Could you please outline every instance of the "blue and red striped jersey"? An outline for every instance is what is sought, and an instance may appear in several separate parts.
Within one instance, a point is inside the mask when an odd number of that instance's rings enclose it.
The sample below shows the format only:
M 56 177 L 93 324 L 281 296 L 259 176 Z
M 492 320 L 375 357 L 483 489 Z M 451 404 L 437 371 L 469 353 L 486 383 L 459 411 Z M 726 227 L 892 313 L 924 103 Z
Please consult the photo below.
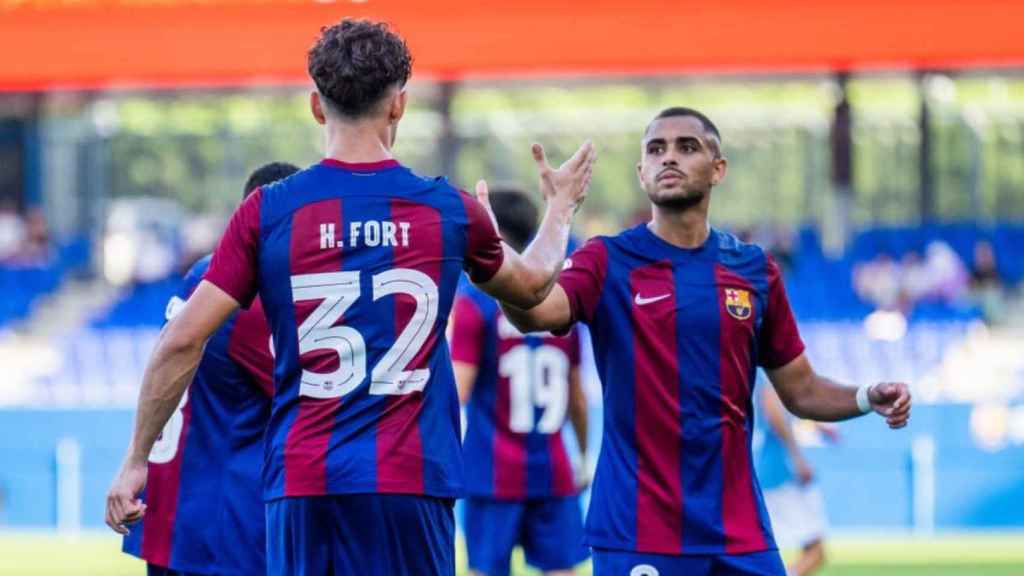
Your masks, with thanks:
M 466 490 L 469 495 L 507 500 L 568 496 L 576 493 L 573 472 L 562 436 L 569 403 L 570 371 L 579 367 L 579 340 L 574 330 L 564 338 L 547 334 L 521 334 L 506 318 L 495 300 L 473 286 L 466 286 L 456 298 L 451 329 L 452 360 L 476 366 L 477 374 L 467 408 L 467 427 L 464 444 L 466 462 Z
M 590 325 L 594 351 L 604 390 L 604 432 L 587 521 L 588 543 L 595 547 L 674 555 L 744 553 L 776 548 L 761 493 L 751 464 L 752 394 L 756 366 L 779 367 L 798 357 L 804 350 L 776 264 L 757 246 L 742 243 L 733 236 L 713 228 L 706 242 L 697 249 L 682 249 L 661 240 L 643 224 L 612 237 L 595 237 L 574 253 L 558 281 L 569 298 L 573 319 Z
M 275 394 L 266 440 L 264 475 L 264 498 L 354 493 L 398 493 L 453 497 L 461 495 L 463 480 L 458 402 L 449 352 L 444 333 L 461 273 L 465 269 L 477 283 L 490 279 L 502 264 L 503 248 L 488 214 L 476 200 L 440 179 L 423 179 L 393 160 L 363 165 L 327 160 L 256 191 L 237 209 L 216 251 L 206 278 L 244 306 L 260 294 L 276 347 Z
M 178 571 L 201 574 L 248 574 L 265 572 L 265 538 L 263 503 L 258 487 L 262 462 L 262 435 L 269 417 L 272 388 L 272 360 L 269 345 L 269 332 L 258 300 L 249 309 L 235 314 L 210 338 L 189 388 L 151 451 L 147 485 L 142 496 L 147 505 L 146 517 L 124 538 L 124 550 L 150 563 Z M 192 266 L 179 293 L 168 304 L 167 317 L 172 319 L 199 283 L 210 263 L 209 256 Z

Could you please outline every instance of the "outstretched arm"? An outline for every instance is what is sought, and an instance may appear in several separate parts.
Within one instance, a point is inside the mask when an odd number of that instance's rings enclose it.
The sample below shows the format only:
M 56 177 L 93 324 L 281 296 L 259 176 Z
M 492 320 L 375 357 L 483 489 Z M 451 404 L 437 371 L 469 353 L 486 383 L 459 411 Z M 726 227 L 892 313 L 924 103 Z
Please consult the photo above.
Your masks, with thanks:
M 909 419 L 911 404 L 911 396 L 908 386 L 903 383 L 881 383 L 860 389 L 856 387 L 842 385 L 815 373 L 804 353 L 782 367 L 766 371 L 785 407 L 798 417 L 822 421 L 835 421 L 848 419 L 873 411 L 885 417 L 889 427 L 895 429 L 904 427 Z
M 538 305 L 549 295 L 564 261 L 573 217 L 586 195 L 596 154 L 590 141 L 583 144 L 572 157 L 556 170 L 549 166 L 542 146 L 534 144 L 532 150 L 540 175 L 540 187 L 546 202 L 545 213 L 534 239 L 520 255 L 506 245 L 502 265 L 492 278 L 478 285 L 481 289 L 499 300 L 524 309 Z M 484 205 L 493 220 L 486 183 L 481 180 L 476 187 L 477 199 Z

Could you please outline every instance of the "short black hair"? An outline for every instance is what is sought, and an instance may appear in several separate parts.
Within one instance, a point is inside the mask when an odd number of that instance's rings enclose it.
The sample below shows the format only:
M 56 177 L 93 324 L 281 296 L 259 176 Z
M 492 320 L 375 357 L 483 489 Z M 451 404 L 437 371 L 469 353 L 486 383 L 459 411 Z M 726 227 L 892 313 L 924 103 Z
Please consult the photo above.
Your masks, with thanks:
M 332 26 L 322 28 L 320 37 L 308 53 L 308 72 L 319 92 L 327 102 L 329 108 L 347 118 L 353 119 L 362 117 L 373 109 L 392 86 L 404 86 L 411 74 L 412 58 L 404 40 L 390 29 L 386 23 L 347 18 Z
M 285 178 L 299 171 L 298 167 L 292 164 L 283 162 L 271 162 L 259 167 L 251 173 L 245 184 L 243 191 L 243 198 L 247 197 L 251 193 L 258 188 Z
M 720 145 L 722 142 L 722 137 L 716 125 L 704 114 L 697 110 L 686 107 L 671 107 L 663 110 L 652 119 L 645 130 L 645 134 L 649 130 L 651 125 L 657 120 L 671 117 L 692 117 L 698 120 L 702 125 L 705 132 L 713 134 Z
M 498 188 L 491 191 L 489 195 L 491 205 L 496 217 L 502 237 L 517 251 L 521 251 L 535 234 L 538 224 L 538 208 L 526 193 L 521 190 L 513 188 Z

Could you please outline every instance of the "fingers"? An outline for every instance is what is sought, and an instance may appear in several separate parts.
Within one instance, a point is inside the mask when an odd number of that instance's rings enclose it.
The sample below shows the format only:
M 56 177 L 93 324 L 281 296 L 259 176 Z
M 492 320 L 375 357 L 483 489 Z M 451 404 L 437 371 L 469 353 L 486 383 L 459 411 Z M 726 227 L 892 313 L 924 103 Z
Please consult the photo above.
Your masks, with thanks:
M 537 164 L 539 169 L 543 172 L 550 169 L 543 146 L 537 142 L 531 145 L 531 151 L 534 159 Z
M 113 490 L 108 496 L 107 502 L 106 519 L 106 524 L 114 531 L 119 534 L 125 535 L 129 532 L 123 521 L 123 503 L 118 495 Z
M 486 207 L 490 208 L 489 201 L 489 190 L 486 181 L 481 179 L 476 184 L 475 189 L 475 193 L 478 200 Z
M 592 143 L 590 140 L 586 140 L 580 147 L 573 156 L 569 159 L 567 163 L 571 169 L 575 171 L 593 162 L 595 151 Z
M 499 231 L 497 220 L 492 207 L 489 201 L 489 190 L 486 181 L 481 179 L 477 183 L 475 189 L 475 194 L 477 199 L 484 208 L 488 215 L 495 231 Z

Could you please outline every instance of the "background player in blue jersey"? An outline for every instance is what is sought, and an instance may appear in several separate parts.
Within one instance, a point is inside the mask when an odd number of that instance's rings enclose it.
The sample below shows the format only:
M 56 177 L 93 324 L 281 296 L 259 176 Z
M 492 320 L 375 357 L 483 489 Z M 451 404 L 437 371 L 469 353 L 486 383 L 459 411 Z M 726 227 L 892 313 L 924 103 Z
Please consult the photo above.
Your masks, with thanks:
M 785 575 L 751 463 L 752 395 L 756 367 L 763 366 L 786 407 L 801 418 L 837 421 L 874 411 L 884 416 L 892 429 L 906 426 L 912 401 L 906 384 L 884 383 L 853 388 L 817 375 L 807 360 L 776 264 L 762 249 L 709 226 L 708 216 L 713 187 L 727 175 L 719 131 L 705 115 L 688 108 L 671 108 L 660 113 L 645 130 L 637 173 L 652 206 L 652 220 L 611 237 L 595 237 L 573 254 L 556 287 L 542 304 L 526 310 L 506 307 L 506 314 L 523 330 L 565 330 L 578 320 L 589 324 L 604 391 L 603 438 L 587 521 L 587 542 L 593 547 L 595 575 Z
M 771 386 L 761 385 L 758 392 L 760 412 L 760 444 L 756 459 L 757 475 L 763 489 L 766 507 L 770 516 L 775 538 L 780 549 L 799 549 L 799 553 L 788 567 L 791 576 L 807 576 L 819 570 L 825 563 L 825 537 L 827 529 L 824 500 L 819 487 L 814 483 L 815 471 L 804 456 L 792 429 L 792 419 Z M 834 440 L 836 434 L 819 423 L 820 431 L 828 440 Z
M 246 575 L 265 573 L 265 535 L 263 502 L 258 487 L 262 460 L 261 441 L 270 410 L 273 364 L 269 349 L 269 331 L 259 306 L 232 316 L 210 339 L 189 388 L 150 452 L 148 467 L 149 482 L 143 496 L 147 516 L 124 537 L 123 551 L 146 560 L 149 575 L 197 574 Z M 210 262 L 209 256 L 200 259 L 189 271 L 179 293 L 169 301 L 166 312 L 168 322 L 178 314 L 205 274 Z M 259 187 L 293 174 L 299 168 L 282 162 L 264 165 L 252 173 L 244 186 L 243 198 Z
M 573 567 L 587 557 L 578 494 L 585 475 L 574 472 L 561 434 L 568 414 L 580 449 L 579 470 L 586 470 L 587 407 L 580 379 L 580 341 L 575 331 L 563 337 L 540 333 L 523 335 L 504 317 L 497 302 L 475 287 L 466 286 L 455 300 L 451 332 L 452 356 L 461 402 L 467 405 L 468 425 L 464 441 L 467 495 L 464 528 L 470 568 L 477 575 L 500 576 L 509 574 L 511 552 L 516 545 L 523 545 L 527 562 L 551 576 L 572 574 Z M 493 190 L 489 196 L 502 238 L 517 250 L 522 250 L 536 231 L 538 211 L 526 194 L 515 189 Z
M 345 20 L 324 30 L 309 54 L 308 69 L 316 87 L 310 99 L 312 116 L 325 128 L 326 158 L 316 165 L 253 193 L 236 211 L 199 286 L 157 344 L 143 379 L 133 436 L 124 462 L 108 496 L 108 523 L 116 529 L 143 512 L 137 496 L 147 481 L 145 459 L 159 432 L 174 411 L 210 335 L 239 308 L 261 298 L 275 346 L 274 397 L 265 441 L 263 491 L 267 514 L 267 572 L 292 575 L 357 574 L 454 574 L 454 523 L 451 500 L 463 492 L 458 400 L 444 331 L 463 270 L 484 292 L 526 308 L 540 302 L 550 291 L 563 262 L 572 218 L 587 192 L 595 154 L 588 142 L 557 170 L 548 167 L 542 147 L 533 147 L 547 208 L 536 237 L 522 255 L 502 245 L 490 217 L 479 201 L 439 178 L 421 178 L 396 162 L 391 152 L 407 100 L 405 85 L 411 73 L 411 57 L 403 40 L 381 23 Z M 480 183 L 477 196 L 487 198 L 486 185 Z

